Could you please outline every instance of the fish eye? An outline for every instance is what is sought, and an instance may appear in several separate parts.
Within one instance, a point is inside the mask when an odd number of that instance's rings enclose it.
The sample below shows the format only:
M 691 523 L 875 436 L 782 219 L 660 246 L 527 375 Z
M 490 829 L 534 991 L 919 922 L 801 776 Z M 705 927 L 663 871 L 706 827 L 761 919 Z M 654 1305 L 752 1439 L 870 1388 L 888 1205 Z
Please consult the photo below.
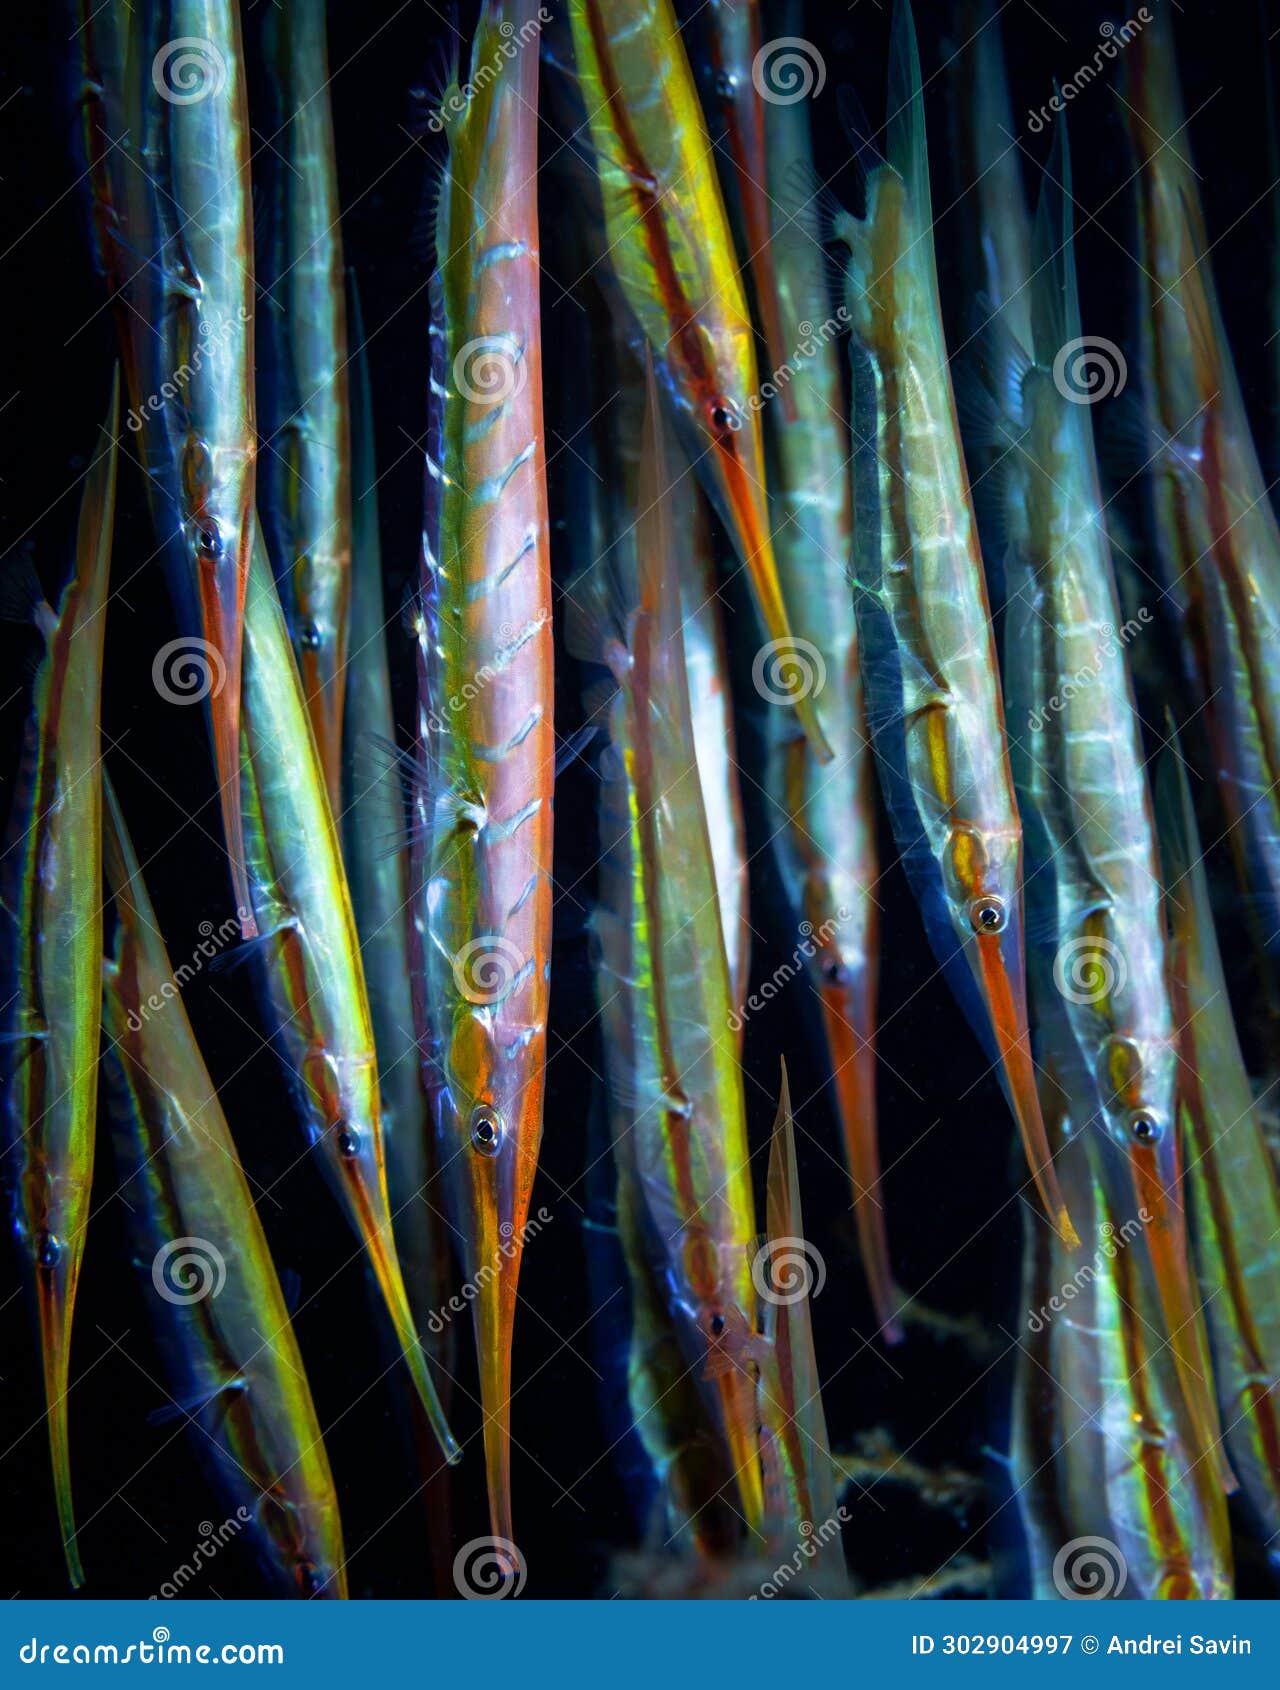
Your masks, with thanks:
M 207 519 L 197 531 L 197 543 L 201 556 L 207 559 L 216 559 L 222 555 L 223 545 L 218 524 L 212 519 Z
M 39 1266 L 44 1269 L 53 1269 L 60 1260 L 62 1249 L 60 1242 L 54 1234 L 44 1230 L 37 1236 L 35 1258 Z
M 470 1136 L 473 1147 L 480 1153 L 487 1156 L 492 1156 L 496 1154 L 500 1146 L 502 1134 L 500 1120 L 496 1113 L 486 1105 L 477 1105 L 472 1114 L 470 1126 Z
M 322 1581 L 314 1563 L 308 1560 L 300 1560 L 295 1567 L 295 1579 L 302 1596 L 314 1596 L 322 1587 Z
M 360 1154 L 360 1135 L 355 1129 L 342 1122 L 336 1133 L 336 1143 L 340 1154 L 347 1159 L 354 1159 Z
M 299 641 L 303 649 L 309 651 L 318 651 L 323 644 L 323 633 L 315 621 L 308 621 L 302 625 L 299 635 Z
M 717 432 L 736 431 L 742 426 L 742 418 L 740 412 L 729 398 L 720 397 L 710 402 L 709 415 L 712 426 Z
M 991 895 L 975 899 L 970 907 L 969 916 L 974 932 L 992 934 L 1001 932 L 1007 924 L 1007 912 L 1003 901 L 998 896 Z
M 727 70 L 720 70 L 717 75 L 715 81 L 716 92 L 723 99 L 733 99 L 736 87 L 736 80 L 733 74 Z
M 1133 1138 L 1140 1143 L 1148 1145 L 1158 1143 L 1163 1135 L 1163 1126 L 1158 1116 L 1148 1109 L 1135 1109 L 1128 1117 L 1128 1129 Z
M 713 1337 L 720 1337 L 726 1329 L 726 1318 L 723 1313 L 717 1312 L 711 1316 L 708 1324 L 710 1332 Z
M 848 978 L 848 971 L 844 964 L 836 957 L 828 957 L 821 962 L 821 972 L 823 980 L 831 985 L 837 985 L 844 984 Z

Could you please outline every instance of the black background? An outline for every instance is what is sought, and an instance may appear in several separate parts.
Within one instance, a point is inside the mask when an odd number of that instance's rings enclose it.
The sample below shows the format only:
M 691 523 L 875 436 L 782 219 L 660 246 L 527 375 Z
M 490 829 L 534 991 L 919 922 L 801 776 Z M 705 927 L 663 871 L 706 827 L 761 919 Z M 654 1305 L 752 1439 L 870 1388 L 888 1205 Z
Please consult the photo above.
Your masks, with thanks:
M 961 1518 L 923 1508 L 906 1489 L 882 1485 L 853 1506 L 845 1540 L 852 1565 L 870 1586 L 928 1573 L 956 1554 L 994 1558 L 1004 1592 L 1023 1590 L 1015 1519 L 998 1453 L 1004 1446 L 1019 1272 L 1022 1174 L 1006 1107 L 939 980 L 896 866 L 883 880 L 881 1131 L 891 1243 L 900 1283 L 976 1330 L 976 1342 L 915 1336 L 891 1356 L 872 1344 L 816 1013 L 808 982 L 799 980 L 748 1025 L 747 1092 L 759 1195 L 780 1055 L 786 1053 L 796 1103 L 807 1232 L 824 1252 L 830 1279 L 813 1312 L 833 1444 L 880 1425 L 922 1462 L 958 1464 L 987 1478 L 989 1502 Z M 611 1555 L 636 1539 L 605 1376 L 626 1340 L 617 1318 L 592 1321 L 584 1243 L 588 1135 L 599 1131 L 601 1061 L 586 930 L 595 853 L 594 776 L 578 762 L 557 787 L 556 936 L 544 1146 L 535 1200 L 555 1216 L 526 1253 L 515 1360 L 514 1519 L 533 1597 L 611 1593 Z M 108 394 L 115 330 L 87 249 L 68 27 L 56 6 L 6 7 L 0 86 L 4 380 L 0 398 L 0 550 L 31 543 L 48 591 L 56 593 L 71 556 L 80 475 Z M 452 1593 L 447 1563 L 431 1567 L 417 1471 L 402 1434 L 404 1400 L 357 1266 L 330 1277 L 350 1255 L 344 1224 L 299 1142 L 277 1066 L 260 1044 L 249 970 L 196 981 L 186 999 L 247 1168 L 270 1195 L 260 1206 L 278 1264 L 302 1281 L 296 1326 L 340 1493 L 353 1596 Z M 388 605 L 397 605 L 417 559 L 426 347 L 426 280 L 419 216 L 428 161 L 414 88 L 437 88 L 455 37 L 442 5 L 331 5 L 331 65 L 346 258 L 359 274 L 376 396 Z M 87 1597 L 148 1595 L 225 1514 L 179 1428 L 147 1423 L 163 1397 L 103 1140 L 73 1351 L 72 1448 Z M 145 568 L 110 605 L 104 713 L 107 754 L 174 958 L 193 951 L 199 923 L 229 914 L 202 712 L 165 705 L 150 686 L 151 656 L 175 632 L 159 572 Z M 1186 100 L 1229 332 L 1260 441 L 1275 441 L 1267 278 L 1270 218 L 1259 16 L 1252 5 L 1184 2 L 1177 19 Z M 0 1596 L 66 1593 L 54 1516 L 37 1354 L 10 1250 L 0 1268 Z M 1076 198 L 1090 210 L 1110 202 L 1079 242 L 1085 329 L 1133 347 L 1129 159 L 1110 82 L 1093 84 L 1072 108 Z M 572 456 L 562 445 L 584 419 L 587 320 L 572 296 L 574 197 L 548 176 L 543 197 L 544 353 L 555 569 L 567 574 Z M 1011 1 L 1003 20 L 1030 193 L 1050 137 L 1027 135 L 1024 116 L 1094 53 L 1101 21 L 1128 15 L 1076 0 Z M 813 1 L 804 27 L 827 61 L 828 83 L 813 107 L 823 175 L 839 173 L 849 153 L 836 113 L 836 89 L 852 83 L 875 121 L 882 110 L 889 8 Z M 956 264 L 967 209 L 948 173 L 946 56 L 956 36 L 949 6 L 918 3 L 948 336 L 963 335 L 976 282 Z M 454 1490 L 454 1542 L 487 1532 L 469 1333 L 463 1333 L 454 1425 L 469 1447 Z M 27 692 L 28 631 L 0 628 L 1 812 L 7 811 Z M 764 978 L 796 943 L 767 850 L 752 862 L 756 977 Z M 153 551 L 135 467 L 123 461 L 115 557 L 120 579 Z M 247 1545 L 231 1543 L 190 1590 L 203 1597 L 262 1593 Z M 748 666 L 757 637 L 736 585 L 725 592 L 735 655 Z M 580 720 L 579 674 L 560 657 L 556 724 L 563 735 Z M 741 762 L 758 779 L 763 723 L 749 707 L 740 726 Z M 407 720 L 408 641 L 391 631 Z M 251 55 L 266 0 L 244 8 Z M 1266 1593 L 1246 1562 L 1240 1594 Z

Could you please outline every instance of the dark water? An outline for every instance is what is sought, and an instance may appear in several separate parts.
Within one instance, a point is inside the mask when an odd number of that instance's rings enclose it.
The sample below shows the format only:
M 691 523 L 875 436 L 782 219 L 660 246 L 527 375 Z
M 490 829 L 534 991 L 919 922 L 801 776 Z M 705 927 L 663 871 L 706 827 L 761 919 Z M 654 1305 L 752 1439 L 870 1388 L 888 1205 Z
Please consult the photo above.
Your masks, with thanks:
M 797 1111 L 806 1229 L 825 1254 L 830 1279 L 812 1310 L 834 1445 L 879 1427 L 921 1463 L 962 1467 L 987 1481 L 987 1499 L 959 1517 L 883 1485 L 850 1507 L 849 1562 L 871 1586 L 928 1573 L 958 1555 L 994 1561 L 1002 1590 L 1023 1589 L 1017 1530 L 998 1453 L 1005 1445 L 1020 1249 L 1021 1169 L 1007 1112 L 972 1038 L 936 977 L 899 870 L 884 880 L 881 1110 L 886 1202 L 898 1281 L 974 1332 L 969 1340 L 917 1337 L 890 1355 L 876 1345 L 857 1261 L 815 1002 L 802 979 L 750 1023 L 745 1056 L 759 1196 L 780 1055 L 786 1054 Z M 637 1536 L 611 1403 L 624 1335 L 615 1316 L 593 1321 L 584 1222 L 594 1196 L 583 1171 L 599 1150 L 602 1063 L 585 926 L 593 889 L 595 779 L 581 763 L 565 772 L 557 793 L 557 921 L 545 1138 L 535 1202 L 554 1216 L 527 1253 L 516 1339 L 513 1467 L 517 1537 L 528 1564 L 530 1596 L 610 1593 L 610 1556 Z M 55 8 L 9 7 L 0 70 L 6 373 L 0 399 L 0 548 L 32 543 L 45 582 L 55 590 L 70 559 L 81 470 L 108 392 L 115 331 L 89 258 L 76 152 L 68 26 Z M 248 970 L 198 980 L 186 1000 L 247 1168 L 270 1196 L 261 1209 L 278 1265 L 301 1278 L 297 1329 L 342 1501 L 353 1594 L 421 1595 L 450 1580 L 447 1562 L 432 1568 L 417 1469 L 403 1437 L 404 1399 L 358 1269 L 329 1277 L 347 1251 L 344 1225 L 312 1165 L 296 1160 L 297 1133 L 274 1059 L 263 1047 Z M 455 37 L 443 9 L 414 3 L 332 7 L 331 59 L 346 255 L 360 279 L 376 395 L 388 601 L 394 605 L 417 564 L 428 276 L 417 237 L 429 156 L 411 89 L 438 86 Z M 164 1400 L 104 1142 L 76 1330 L 70 1419 L 87 1596 L 147 1595 L 225 1514 L 183 1434 L 146 1418 Z M 104 719 L 107 753 L 173 956 L 191 953 L 200 923 L 229 913 L 201 713 L 165 707 L 150 686 L 151 656 L 175 632 L 162 580 L 145 568 L 111 601 Z M 1186 97 L 1229 329 L 1261 442 L 1274 440 L 1264 283 L 1268 209 L 1258 21 L 1251 6 L 1187 3 L 1178 18 Z M 35 1347 L 10 1256 L 0 1272 L 0 1594 L 63 1594 Z M 1073 107 L 1077 201 L 1096 215 L 1079 240 L 1085 329 L 1133 346 L 1129 165 L 1115 94 L 1097 83 Z M 574 298 L 573 200 L 560 192 L 543 196 L 548 467 L 562 579 L 574 520 L 572 436 L 586 416 L 587 319 Z M 804 23 L 829 72 L 814 109 L 821 170 L 835 177 L 848 160 L 835 91 L 851 83 L 876 121 L 882 109 L 888 9 L 812 3 Z M 1017 118 L 1092 55 L 1108 7 L 1014 0 L 1004 19 Z M 933 151 L 934 195 L 950 336 L 963 336 L 972 303 L 956 264 L 967 208 L 947 174 L 950 7 L 917 6 Z M 455 1542 L 487 1532 L 469 1334 L 463 1333 L 455 1426 L 470 1446 L 453 1497 Z M 756 975 L 764 979 L 795 943 L 768 852 L 752 861 Z M 27 632 L 0 628 L 0 705 L 6 809 L 26 697 Z M 136 470 L 122 462 L 117 575 L 152 551 Z M 190 1593 L 226 1597 L 262 1591 L 246 1545 L 231 1543 Z M 579 718 L 579 673 L 559 658 L 557 728 L 566 734 Z M 727 605 L 737 659 L 756 648 L 748 608 L 730 592 Z M 760 769 L 763 723 L 747 710 L 740 728 L 744 767 Z M 1024 137 L 1030 192 L 1049 137 Z M 266 5 L 245 7 L 250 52 Z M 412 670 L 405 638 L 395 645 L 402 688 Z M 752 836 L 766 837 L 749 780 Z M 544 160 L 562 143 L 544 128 Z M 1246 1565 L 1240 1594 L 1257 1593 Z

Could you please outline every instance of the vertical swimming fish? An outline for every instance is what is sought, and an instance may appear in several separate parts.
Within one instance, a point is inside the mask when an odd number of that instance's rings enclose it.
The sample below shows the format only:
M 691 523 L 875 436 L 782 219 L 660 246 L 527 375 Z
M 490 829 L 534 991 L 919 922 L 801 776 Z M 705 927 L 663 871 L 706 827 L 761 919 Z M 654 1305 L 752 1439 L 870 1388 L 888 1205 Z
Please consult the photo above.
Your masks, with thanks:
M 461 1455 L 446 1422 L 414 1328 L 393 1236 L 385 1173 L 377 1058 L 360 950 L 339 843 L 294 661 L 263 541 L 259 534 L 251 570 L 245 622 L 245 684 L 242 742 L 245 831 L 251 891 L 261 934 L 257 942 L 273 1034 L 290 1073 L 305 1131 L 334 1192 L 365 1250 L 405 1360 L 441 1448 L 450 1461 Z
M 32 617 L 44 641 L 6 852 L 3 921 L 6 994 L 5 1179 L 13 1194 L 14 1224 L 38 1317 L 50 1445 L 59 1524 L 71 1585 L 84 1582 L 73 1513 L 68 1424 L 69 1363 L 73 1316 L 86 1239 L 94 1161 L 102 966 L 100 713 L 104 627 L 110 570 L 116 477 L 119 377 L 86 474 L 80 512 L 74 569 L 54 612 L 32 583 Z
M 511 1346 L 525 1225 L 541 1137 L 550 964 L 553 737 L 553 661 L 542 397 L 537 194 L 538 13 L 532 0 L 486 0 L 474 39 L 469 80 L 457 73 L 442 103 L 448 154 L 438 200 L 423 568 L 419 604 L 420 727 L 424 759 L 416 801 L 419 822 L 413 882 L 426 998 L 423 1040 L 445 1178 L 450 1181 L 468 1278 L 481 1286 L 475 1304 L 491 1519 L 495 1537 L 511 1542 L 510 1459 Z
M 370 746 L 395 744 L 395 729 L 387 641 L 389 627 L 385 613 L 378 507 L 373 397 L 354 278 L 351 283 L 352 367 L 351 467 L 353 499 L 350 641 L 344 732 L 346 752 L 342 841 L 377 1053 L 382 1130 L 393 1229 L 418 1334 L 444 1301 L 440 1228 L 425 1194 L 432 1174 L 427 1109 L 412 1013 L 407 855 L 400 842 L 403 826 L 398 784 L 370 768 Z
M 1025 1007 L 1021 826 L 1014 799 L 993 634 L 941 323 L 930 223 L 930 196 L 919 61 L 909 5 L 900 0 L 894 15 L 888 100 L 888 162 L 869 174 L 866 221 L 840 216 L 835 231 L 852 250 L 847 293 L 855 340 L 855 436 L 875 445 L 855 462 L 855 499 L 869 535 L 858 547 L 856 597 L 860 646 L 873 738 L 898 842 L 940 961 L 997 1067 L 1046 1211 L 1068 1243 L 1074 1237 L 1053 1170 L 1035 1086 Z
M 332 806 L 340 812 L 342 728 L 351 587 L 352 520 L 346 312 L 324 0 L 285 0 L 265 13 L 263 37 L 272 97 L 270 142 L 260 152 L 271 219 L 260 268 L 264 381 L 260 389 L 259 508 L 295 651 Z
M 770 535 L 759 410 L 752 404 L 759 387 L 752 330 L 705 128 L 671 0 L 572 0 L 570 11 L 575 58 L 603 200 L 609 256 L 628 304 L 647 340 L 693 459 L 749 575 L 765 629 L 772 644 L 785 649 L 792 639 Z M 812 704 L 798 683 L 783 683 L 820 758 L 830 755 Z
M 113 1131 L 117 1166 L 145 1299 L 177 1414 L 195 1422 L 197 1455 L 240 1520 L 250 1521 L 261 1558 L 290 1595 L 345 1598 L 346 1576 L 337 1498 L 304 1367 L 269 1250 L 235 1146 L 180 996 L 172 993 L 173 971 L 115 795 L 107 784 L 104 858 L 115 909 L 116 933 L 106 961 L 102 1013 L 107 1070 L 114 1083 Z
M 1072 1211 L 1094 1251 L 1082 1267 L 1044 1227 L 1032 1227 L 1035 1268 L 1029 1277 L 1028 1340 L 1020 1358 L 1014 1465 L 1019 1507 L 1030 1542 L 1035 1596 L 1087 1595 L 1170 1600 L 1229 1598 L 1233 1595 L 1232 1551 L 1226 1503 L 1210 1466 L 1199 1458 L 1176 1369 L 1159 1335 L 1158 1305 L 1142 1253 L 1140 1214 L 1111 1206 L 1104 1162 L 1115 1154 L 1112 1146 L 1086 1128 L 1072 1133 L 1069 1097 L 1061 1096 L 1061 1132 L 1067 1143 L 1058 1160 Z
M 854 544 L 849 434 L 836 347 L 841 324 L 828 305 L 822 248 L 807 212 L 775 207 L 770 274 L 758 276 L 758 287 L 775 286 L 774 312 L 792 353 L 773 378 L 792 410 L 768 408 L 774 546 L 797 641 L 794 654 L 834 757 L 823 767 L 784 710 L 771 712 L 768 791 L 778 818 L 772 833 L 784 884 L 805 941 L 809 972 L 821 1008 L 854 1203 L 862 1263 L 880 1331 L 889 1344 L 901 1338 L 879 1179 L 875 1071 L 878 922 L 874 760 L 868 733 L 854 607 L 848 584 Z M 770 106 L 766 133 L 776 179 L 796 184 L 813 174 L 812 155 L 804 104 Z
M 1280 939 L 1280 667 L 1274 658 L 1280 588 L 1280 531 L 1251 435 L 1216 299 L 1208 257 L 1208 243 L 1178 85 L 1171 26 L 1161 14 L 1135 38 L 1126 57 L 1128 125 L 1136 161 L 1141 260 L 1138 274 L 1149 424 L 1155 461 L 1157 522 L 1173 599 L 1185 609 L 1186 627 L 1214 753 L 1218 788 L 1230 831 L 1230 842 L 1260 944 L 1273 966 Z
M 609 708 L 609 743 L 601 762 L 602 903 L 594 920 L 601 954 L 598 974 L 620 1180 L 637 1194 L 637 1227 L 683 1351 L 728 1452 L 742 1514 L 752 1532 L 762 1529 L 764 1505 L 755 1408 L 755 1366 L 762 1351 L 751 1268 L 756 1236 L 742 1087 L 728 965 L 693 735 L 678 590 L 673 579 L 678 544 L 671 518 L 671 480 L 651 374 L 636 554 L 639 583 L 607 578 L 599 566 L 571 588 L 572 642 L 579 654 L 606 666 L 617 688 Z
M 253 538 L 257 443 L 254 407 L 253 266 L 245 73 L 238 7 L 229 0 L 172 0 L 145 8 L 108 0 L 109 18 L 94 25 L 114 43 L 97 68 L 103 77 L 123 72 L 123 86 L 102 82 L 95 109 L 106 131 L 106 147 L 92 183 L 101 213 L 98 228 L 115 249 L 102 257 L 106 275 L 115 283 L 130 401 L 129 426 L 138 438 L 160 550 L 186 644 L 202 653 L 192 661 L 210 708 L 213 746 L 232 883 L 246 938 L 254 932 L 244 867 L 239 772 L 242 623 Z
M 1061 387 L 1059 351 L 1082 340 L 1074 261 L 1070 175 L 1064 124 L 1059 124 L 1042 189 L 1034 236 L 1033 348 L 1006 360 L 1021 369 L 1020 394 L 1003 471 L 1019 511 L 1019 540 L 1008 561 L 1007 658 L 1015 783 L 1027 831 L 1035 901 L 1057 946 L 1051 973 L 1072 1038 L 1058 1056 L 1074 1098 L 1092 1100 L 1083 1130 L 1096 1120 L 1127 1156 L 1137 1205 L 1150 1215 L 1142 1239 L 1154 1267 L 1165 1324 L 1203 1452 L 1229 1489 L 1231 1480 L 1219 1447 L 1216 1415 L 1197 1342 L 1199 1327 L 1187 1252 L 1177 1100 L 1177 1047 L 1165 931 L 1164 891 L 1139 723 L 1126 663 L 1120 611 L 1087 407 L 1071 401 Z
M 1275 1295 L 1280 1244 L 1280 1191 L 1237 1037 L 1214 926 L 1208 885 L 1185 774 L 1171 755 L 1157 776 L 1157 800 L 1171 899 L 1176 1003 L 1182 1036 L 1181 1092 L 1187 1156 L 1186 1185 L 1195 1263 L 1203 1296 L 1226 1447 L 1245 1499 L 1268 1547 L 1273 1566 L 1280 1564 L 1275 1541 L 1280 1528 L 1280 1302 Z

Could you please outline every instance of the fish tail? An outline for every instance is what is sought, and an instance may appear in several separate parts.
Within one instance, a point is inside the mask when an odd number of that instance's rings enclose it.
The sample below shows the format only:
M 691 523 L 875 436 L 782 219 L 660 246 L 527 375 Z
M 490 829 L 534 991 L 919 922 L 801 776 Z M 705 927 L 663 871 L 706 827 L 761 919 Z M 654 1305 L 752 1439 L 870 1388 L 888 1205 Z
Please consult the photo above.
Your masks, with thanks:
M 74 1282 L 69 1276 L 60 1283 L 56 1274 L 37 1268 L 39 1283 L 39 1312 L 50 1449 L 58 1519 L 69 1580 L 73 1589 L 79 1589 L 85 1581 L 78 1548 L 73 1506 L 69 1446 L 68 1388 L 69 1378 L 71 1291 Z

